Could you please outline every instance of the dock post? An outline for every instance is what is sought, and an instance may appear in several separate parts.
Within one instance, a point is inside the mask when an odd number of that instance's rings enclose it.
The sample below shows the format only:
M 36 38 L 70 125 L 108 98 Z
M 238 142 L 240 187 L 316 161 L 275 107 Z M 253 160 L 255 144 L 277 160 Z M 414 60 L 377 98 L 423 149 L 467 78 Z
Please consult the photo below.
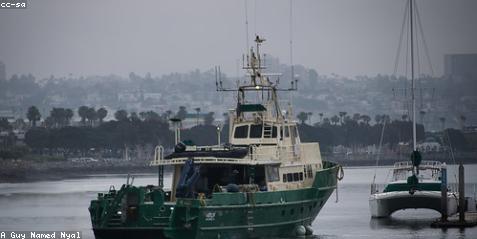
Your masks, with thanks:
M 459 221 L 460 223 L 464 223 L 465 221 L 465 191 L 464 172 L 464 167 L 462 163 L 462 161 L 459 166 Z
M 441 173 L 441 220 L 442 222 L 446 222 L 448 217 L 448 204 L 447 206 L 448 201 L 447 192 L 448 194 L 447 183 L 447 172 L 445 162 L 442 166 Z

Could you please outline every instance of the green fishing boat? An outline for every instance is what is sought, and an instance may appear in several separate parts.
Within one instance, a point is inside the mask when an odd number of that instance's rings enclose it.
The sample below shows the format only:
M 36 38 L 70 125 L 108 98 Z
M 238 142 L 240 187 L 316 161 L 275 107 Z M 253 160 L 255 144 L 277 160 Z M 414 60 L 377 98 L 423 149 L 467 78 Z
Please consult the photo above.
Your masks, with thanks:
M 157 146 L 155 157 L 151 165 L 159 168 L 159 185 L 141 186 L 133 186 L 129 181 L 118 190 L 111 188 L 108 193 L 100 193 L 97 199 L 92 200 L 89 208 L 94 234 L 97 239 L 117 238 L 239 238 L 280 237 L 313 234 L 311 225 L 337 185 L 338 178 L 342 178 L 343 172 L 339 165 L 322 160 L 318 142 L 301 143 L 296 123 L 293 119 L 291 105 L 287 111 L 282 111 L 278 99 L 278 92 L 288 90 L 296 90 L 296 81 L 289 89 L 280 89 L 277 84 L 271 82 L 268 74 L 261 72 L 264 68 L 259 50 L 264 40 L 257 36 L 255 40 L 256 48 L 251 50 L 244 65 L 250 77 L 250 81 L 233 89 L 224 88 L 221 79 L 216 79 L 217 91 L 237 91 L 237 107 L 229 112 L 229 140 L 227 144 L 201 147 L 180 142 L 180 127 L 176 127 L 176 145 L 173 153 L 164 157 L 162 146 Z M 163 188 L 164 166 L 172 167 L 172 185 L 170 191 Z

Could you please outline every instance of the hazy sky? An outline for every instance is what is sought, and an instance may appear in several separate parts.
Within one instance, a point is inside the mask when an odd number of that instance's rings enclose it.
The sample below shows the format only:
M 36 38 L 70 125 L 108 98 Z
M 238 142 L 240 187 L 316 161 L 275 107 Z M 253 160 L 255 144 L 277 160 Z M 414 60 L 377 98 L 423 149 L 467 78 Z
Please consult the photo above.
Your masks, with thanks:
M 53 74 L 57 76 L 74 75 L 113 74 L 126 75 L 131 71 L 142 75 L 148 72 L 159 75 L 175 72 L 183 72 L 195 69 L 206 70 L 218 64 L 228 74 L 235 75 L 237 62 L 245 48 L 245 0 L 154 1 L 112 0 L 108 1 L 82 0 L 73 1 L 61 0 L 29 1 L 29 8 L 25 10 L 0 10 L 0 58 L 7 66 L 7 74 L 28 73 L 43 77 Z M 406 0 L 293 0 L 293 13 L 294 62 L 317 69 L 320 74 L 336 73 L 345 76 L 385 74 L 393 73 L 394 65 Z M 417 0 L 425 35 L 437 75 L 442 74 L 444 53 L 477 53 L 477 0 Z M 289 0 L 247 0 L 250 40 L 256 31 L 267 39 L 264 51 L 280 58 L 282 62 L 289 63 Z

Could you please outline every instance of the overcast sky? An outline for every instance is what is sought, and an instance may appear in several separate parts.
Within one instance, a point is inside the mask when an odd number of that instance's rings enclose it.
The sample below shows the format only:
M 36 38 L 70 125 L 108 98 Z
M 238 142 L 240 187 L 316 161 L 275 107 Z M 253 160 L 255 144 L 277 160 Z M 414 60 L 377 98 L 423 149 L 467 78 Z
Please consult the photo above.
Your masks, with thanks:
M 71 73 L 75 76 L 116 74 L 123 75 L 133 72 L 143 75 L 148 72 L 159 75 L 175 72 L 186 72 L 194 69 L 207 70 L 218 64 L 228 74 L 235 75 L 237 62 L 245 48 L 245 0 L 154 1 L 111 0 L 107 1 L 84 0 L 78 1 L 56 0 L 29 1 L 27 10 L 0 10 L 0 58 L 7 66 L 7 74 L 22 73 L 31 73 L 36 76 L 45 77 L 50 75 L 65 76 Z M 393 72 L 394 65 L 406 0 L 294 0 L 293 5 L 293 16 L 294 62 L 317 69 L 320 74 L 335 73 L 346 76 L 388 74 Z M 450 53 L 477 53 L 477 0 L 418 0 L 420 15 L 433 66 L 437 76 L 443 73 L 443 55 Z M 250 40 L 256 31 L 267 39 L 263 51 L 280 58 L 283 63 L 289 63 L 289 0 L 247 0 Z

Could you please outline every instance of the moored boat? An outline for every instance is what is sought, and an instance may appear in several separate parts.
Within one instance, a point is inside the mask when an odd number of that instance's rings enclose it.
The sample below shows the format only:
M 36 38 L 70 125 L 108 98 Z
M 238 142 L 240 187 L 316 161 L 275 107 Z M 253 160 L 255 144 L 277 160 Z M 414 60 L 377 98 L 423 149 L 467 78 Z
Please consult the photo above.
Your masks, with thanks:
M 423 161 L 421 154 L 417 148 L 416 123 L 416 110 L 414 68 L 414 58 L 413 15 L 414 17 L 413 8 L 415 6 L 412 0 L 409 0 L 406 9 L 409 9 L 410 42 L 411 76 L 411 95 L 412 107 L 411 111 L 412 117 L 412 146 L 411 161 L 395 163 L 392 172 L 392 178 L 383 191 L 379 191 L 373 180 L 371 187 L 371 194 L 369 198 L 369 205 L 371 216 L 377 218 L 390 216 L 394 212 L 398 210 L 413 208 L 418 209 L 422 208 L 435 210 L 439 212 L 445 212 L 449 215 L 454 214 L 457 210 L 457 199 L 456 192 L 447 192 L 447 174 L 446 165 L 436 161 Z M 381 144 L 384 130 L 384 123 L 381 138 Z
M 127 183 L 117 191 L 112 188 L 105 194 L 99 194 L 97 199 L 91 202 L 90 211 L 93 228 L 96 238 L 239 238 L 276 237 L 313 234 L 311 225 L 336 187 L 338 179 L 342 177 L 343 172 L 341 167 L 335 163 L 322 160 L 318 142 L 305 143 L 300 140 L 297 124 L 293 119 L 291 107 L 285 114 L 281 109 L 278 99 L 278 92 L 286 89 L 279 89 L 277 83 L 272 83 L 266 74 L 262 72 L 263 67 L 259 49 L 264 40 L 256 36 L 256 51 L 251 49 L 245 68 L 250 76 L 250 81 L 233 90 L 221 88 L 223 83 L 217 84 L 218 90 L 232 91 L 237 92 L 237 107 L 229 112 L 229 140 L 228 144 L 201 147 L 182 143 L 177 144 L 173 153 L 163 158 L 163 148 L 158 145 L 152 165 L 159 167 L 159 185 L 137 187 Z M 170 191 L 163 189 L 163 166 L 172 166 L 172 187 Z
M 392 179 L 381 192 L 373 184 L 369 203 L 371 216 L 376 218 L 387 217 L 396 211 L 406 209 L 432 209 L 441 213 L 442 197 L 441 186 L 443 186 L 442 181 L 446 173 L 446 165 L 436 161 L 422 161 L 417 168 L 419 174 L 413 174 L 413 166 L 411 162 L 406 161 L 395 163 L 392 172 Z M 458 198 L 455 192 L 447 192 L 447 215 L 451 215 L 457 213 L 457 208 Z

